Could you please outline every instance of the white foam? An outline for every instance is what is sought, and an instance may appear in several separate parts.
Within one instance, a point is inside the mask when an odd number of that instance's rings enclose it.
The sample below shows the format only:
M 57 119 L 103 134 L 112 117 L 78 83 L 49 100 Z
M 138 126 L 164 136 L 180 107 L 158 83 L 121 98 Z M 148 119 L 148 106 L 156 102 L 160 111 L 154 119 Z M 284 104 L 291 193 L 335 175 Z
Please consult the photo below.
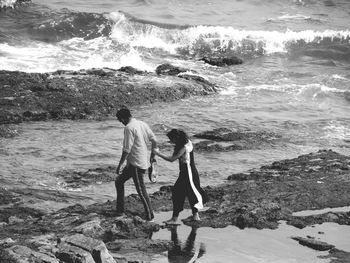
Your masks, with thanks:
M 232 85 L 226 89 L 221 91 L 220 94 L 225 95 L 230 95 L 235 94 L 239 91 L 253 91 L 262 90 L 275 91 L 284 92 L 297 95 L 298 96 L 310 97 L 315 98 L 320 94 L 335 93 L 343 93 L 346 91 L 324 85 L 317 83 L 312 83 L 303 85 L 297 84 L 291 84 L 285 83 L 287 84 L 266 84 L 256 85 L 236 86 Z
M 262 42 L 264 45 L 265 53 L 287 52 L 287 44 L 302 40 L 308 43 L 316 41 L 319 41 L 324 38 L 335 38 L 346 39 L 350 37 L 350 30 L 338 31 L 332 30 L 318 31 L 308 30 L 296 32 L 295 31 L 287 30 L 285 32 L 271 31 L 260 31 L 238 30 L 231 27 L 203 26 L 198 26 L 187 30 L 187 38 L 193 43 L 198 39 L 205 39 L 203 40 L 212 42 L 215 40 L 220 41 L 222 50 L 230 47 L 228 46 L 232 44 L 240 48 L 244 43 L 244 41 L 251 41 L 257 44 Z
M 117 12 L 112 12 L 108 17 L 115 23 L 112 32 L 111 37 L 119 42 L 127 43 L 132 46 L 141 46 L 147 48 L 157 48 L 162 49 L 172 54 L 174 54 L 178 48 L 194 48 L 198 41 L 206 43 L 214 49 L 238 49 L 250 42 L 257 51 L 263 47 L 265 53 L 269 54 L 279 52 L 287 52 L 287 45 L 293 42 L 302 41 L 308 43 L 321 40 L 324 38 L 335 38 L 346 39 L 350 37 L 350 30 L 344 30 L 340 31 L 332 30 L 319 31 L 307 30 L 298 32 L 289 30 L 284 31 L 265 31 L 259 30 L 255 31 L 247 30 L 239 30 L 232 27 L 214 26 L 208 26 L 200 25 L 181 30 L 177 29 L 164 29 L 153 25 L 141 24 L 129 21 L 124 14 Z M 308 19 L 309 17 L 298 15 L 284 15 L 280 18 L 287 19 Z M 220 46 L 216 46 L 218 42 Z
M 331 76 L 333 79 L 340 80 L 349 80 L 345 77 L 337 74 L 335 74 Z
M 6 7 L 10 7 L 13 8 L 15 3 L 18 1 L 16 0 L 0 0 L 0 7 L 2 8 Z
M 129 47 L 121 49 L 110 39 L 101 37 L 86 41 L 80 38 L 75 38 L 59 42 L 55 45 L 37 42 L 31 42 L 24 46 L 13 46 L 6 44 L 0 44 L 0 49 L 4 55 L 0 57 L 0 68 L 8 70 L 18 70 L 26 72 L 48 72 L 60 69 L 73 70 L 86 69 L 94 67 L 107 67 L 117 69 L 123 66 L 132 66 L 138 69 L 149 71 L 154 70 L 153 65 L 148 65 L 143 61 L 140 53 L 134 49 Z
M 279 21 L 283 20 L 281 21 L 292 20 L 307 20 L 311 18 L 310 16 L 307 16 L 299 14 L 292 15 L 288 14 L 284 14 L 276 18 L 271 18 L 267 20 L 270 21 Z
M 350 126 L 343 126 L 345 125 L 337 121 L 332 121 L 325 127 L 324 128 L 324 129 L 326 133 L 324 137 L 324 138 L 329 139 L 350 140 Z
M 109 18 L 115 23 L 112 30 L 110 37 L 117 42 L 126 44 L 132 47 L 157 48 L 162 49 L 172 54 L 176 54 L 176 48 L 180 47 L 176 42 L 168 38 L 169 34 L 164 34 L 167 32 L 175 32 L 175 35 L 177 30 L 168 30 L 159 28 L 155 26 L 149 25 L 141 25 L 137 26 L 133 23 L 126 19 L 125 15 L 119 12 L 114 12 L 109 15 Z

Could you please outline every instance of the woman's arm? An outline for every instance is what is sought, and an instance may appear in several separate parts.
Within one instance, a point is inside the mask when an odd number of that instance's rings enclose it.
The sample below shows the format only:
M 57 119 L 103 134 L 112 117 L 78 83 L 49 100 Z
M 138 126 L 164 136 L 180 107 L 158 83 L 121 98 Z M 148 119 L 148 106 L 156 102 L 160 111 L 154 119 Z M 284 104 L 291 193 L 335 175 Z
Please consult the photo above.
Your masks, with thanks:
M 155 154 L 164 159 L 165 160 L 170 161 L 168 162 L 173 162 L 181 157 L 185 152 L 185 147 L 181 148 L 177 153 L 175 153 L 171 156 L 167 156 L 161 153 L 160 153 L 158 149 L 156 150 L 155 148 L 154 153 Z

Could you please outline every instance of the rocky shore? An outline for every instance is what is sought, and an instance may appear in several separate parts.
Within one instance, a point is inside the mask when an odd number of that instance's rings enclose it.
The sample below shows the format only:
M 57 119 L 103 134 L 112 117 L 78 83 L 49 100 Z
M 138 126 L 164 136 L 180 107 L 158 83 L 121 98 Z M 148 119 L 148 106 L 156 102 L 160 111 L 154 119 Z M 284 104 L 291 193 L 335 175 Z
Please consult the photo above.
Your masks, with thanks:
M 78 200 L 76 205 L 67 207 L 51 213 L 46 213 L 35 208 L 35 203 L 44 200 L 64 201 L 64 194 L 59 192 L 41 193 L 33 189 L 0 189 L 0 202 L 1 206 L 0 221 L 0 262 L 134 262 L 146 262 L 156 255 L 167 252 L 173 245 L 171 241 L 150 239 L 153 233 L 164 227 L 160 222 L 148 222 L 143 219 L 141 202 L 135 193 L 126 198 L 126 217 L 117 217 L 114 214 L 115 201 L 111 201 L 101 204 L 94 204 L 87 206 L 80 205 Z M 297 228 L 329 222 L 345 225 L 350 225 L 350 212 L 327 212 L 322 214 L 306 216 L 294 216 L 293 212 L 345 206 L 350 206 L 350 158 L 329 150 L 323 150 L 293 159 L 280 161 L 245 173 L 232 174 L 223 185 L 205 188 L 210 197 L 208 205 L 209 209 L 201 213 L 201 222 L 195 222 L 185 219 L 183 223 L 190 226 L 219 228 L 234 225 L 240 228 L 276 229 L 281 219 Z M 291 237 L 302 245 L 318 250 L 329 251 L 330 262 L 349 262 L 350 253 L 337 249 L 334 245 L 323 242 L 312 237 Z M 165 186 L 151 195 L 151 202 L 156 212 L 171 211 L 171 186 Z M 91 170 L 80 173 L 86 183 L 95 184 L 97 173 L 102 177 L 114 168 L 96 168 L 94 177 Z M 25 196 L 31 196 L 31 205 L 22 202 Z M 112 177 L 107 176 L 108 180 L 113 181 Z
M 14 188 L 10 189 L 0 188 L 0 262 L 9 263 L 38 262 L 47 263 L 148 262 L 156 255 L 166 253 L 174 244 L 168 240 L 151 240 L 152 234 L 164 227 L 160 222 L 149 222 L 144 220 L 143 208 L 138 196 L 134 193 L 126 198 L 126 217 L 115 217 L 115 200 L 84 206 L 77 195 L 74 206 L 69 206 L 49 212 L 38 209 L 37 204 L 47 200 L 59 203 L 66 203 L 66 194 L 60 191 Z M 281 221 L 300 229 L 325 222 L 331 222 L 343 225 L 350 225 L 350 212 L 330 212 L 306 216 L 297 216 L 293 213 L 300 211 L 350 206 L 350 157 L 342 155 L 331 150 L 320 150 L 294 159 L 282 160 L 242 173 L 231 174 L 221 185 L 205 188 L 210 198 L 207 210 L 201 212 L 201 222 L 195 222 L 185 219 L 184 224 L 197 227 L 221 228 L 232 225 L 242 228 L 276 229 Z M 11 125 L 19 122 L 58 119 L 98 119 L 114 114 L 117 108 L 123 105 L 133 106 L 143 103 L 152 103 L 158 101 L 170 101 L 196 95 L 205 95 L 214 94 L 218 88 L 192 71 L 162 64 L 154 73 L 142 72 L 132 68 L 83 70 L 78 72 L 62 71 L 51 73 L 31 73 L 0 71 L 0 111 L 1 136 L 8 137 L 19 135 Z M 280 135 L 261 131 L 245 131 L 223 128 L 195 134 L 195 139 L 201 139 L 194 145 L 198 151 L 232 151 L 258 148 L 263 144 L 279 143 Z M 53 175 L 64 179 L 70 188 L 92 185 L 98 182 L 113 182 L 115 167 L 96 167 L 96 168 L 78 172 L 60 171 Z M 307 236 L 292 238 L 301 245 L 329 252 L 329 262 L 349 262 L 350 253 L 338 249 L 334 246 Z M 153 207 L 156 212 L 171 211 L 171 186 L 164 186 L 150 195 Z
M 188 69 L 183 69 L 167 64 L 159 66 L 155 72 L 145 72 L 129 67 L 124 67 L 117 70 L 107 68 L 75 71 L 58 71 L 51 73 L 31 73 L 4 71 L 0 71 L 0 124 L 11 124 L 26 121 L 39 121 L 65 119 L 99 119 L 114 114 L 120 106 L 132 106 L 157 102 L 168 102 L 196 95 L 208 95 L 216 92 L 217 87 Z

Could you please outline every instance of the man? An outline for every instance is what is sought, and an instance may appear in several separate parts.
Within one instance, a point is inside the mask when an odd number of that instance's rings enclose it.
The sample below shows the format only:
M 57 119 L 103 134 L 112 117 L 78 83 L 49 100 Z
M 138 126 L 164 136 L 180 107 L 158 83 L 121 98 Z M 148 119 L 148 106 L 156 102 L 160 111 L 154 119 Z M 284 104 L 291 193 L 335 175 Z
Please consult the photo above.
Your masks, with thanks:
M 144 182 L 144 176 L 150 165 L 150 161 L 154 160 L 154 155 L 151 150 L 150 160 L 148 160 L 148 150 L 147 146 L 150 141 L 153 149 L 157 147 L 156 137 L 148 125 L 144 122 L 136 119 L 132 117 L 130 110 L 126 108 L 122 108 L 117 112 L 116 116 L 121 123 L 125 125 L 124 132 L 123 150 L 117 169 L 117 176 L 115 183 L 117 194 L 117 215 L 120 216 L 124 214 L 124 183 L 132 177 L 138 194 L 144 206 L 146 214 L 146 219 L 150 221 L 154 218 L 153 212 L 150 203 L 149 197 L 146 190 Z M 125 161 L 128 162 L 120 175 L 120 170 Z

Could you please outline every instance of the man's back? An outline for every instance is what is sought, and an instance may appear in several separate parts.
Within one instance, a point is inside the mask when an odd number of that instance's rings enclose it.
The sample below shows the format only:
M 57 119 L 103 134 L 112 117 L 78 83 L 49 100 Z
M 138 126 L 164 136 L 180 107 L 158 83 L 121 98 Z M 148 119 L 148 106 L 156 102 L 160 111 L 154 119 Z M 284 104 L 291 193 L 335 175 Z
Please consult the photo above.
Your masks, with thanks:
M 147 169 L 150 165 L 148 158 L 148 150 L 147 146 L 151 140 L 155 140 L 155 135 L 146 123 L 142 121 L 138 120 L 132 117 L 129 122 L 126 126 L 124 130 L 124 136 L 123 151 L 129 152 L 127 159 L 128 163 L 132 164 L 132 165 L 141 169 Z

